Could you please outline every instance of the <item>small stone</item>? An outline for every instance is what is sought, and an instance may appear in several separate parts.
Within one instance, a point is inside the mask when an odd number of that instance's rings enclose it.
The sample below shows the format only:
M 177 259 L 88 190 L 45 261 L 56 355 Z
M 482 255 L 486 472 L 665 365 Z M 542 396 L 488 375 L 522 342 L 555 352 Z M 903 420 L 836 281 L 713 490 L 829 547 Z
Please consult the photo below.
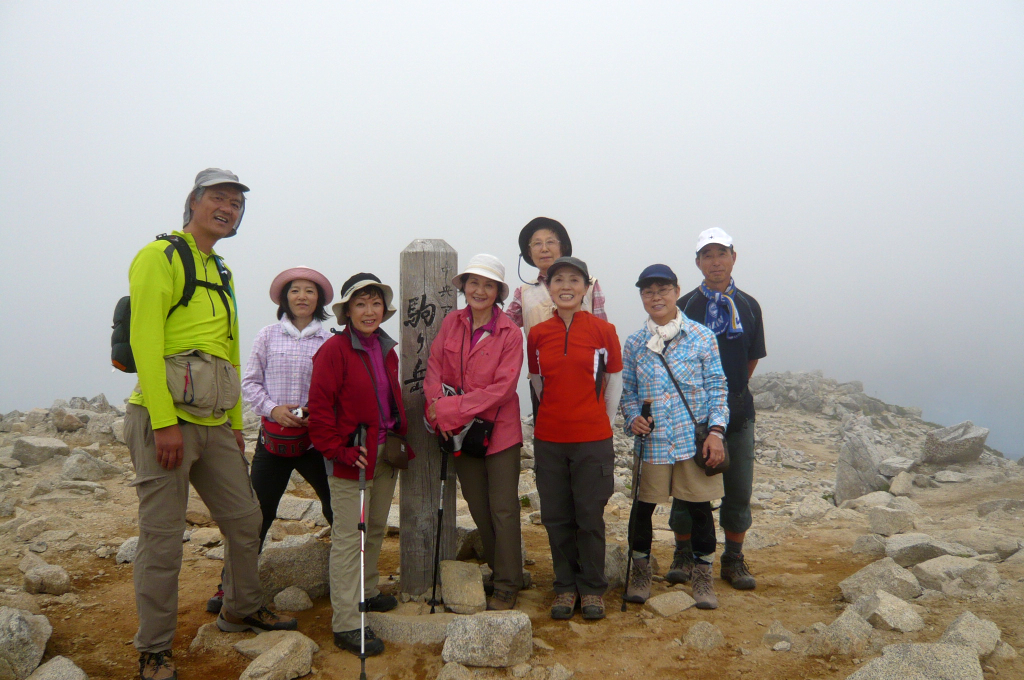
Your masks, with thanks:
M 523 612 L 515 610 L 505 611 L 488 611 L 469 616 L 457 618 L 449 624 L 441 658 L 446 662 L 455 661 L 467 665 L 493 667 L 508 667 L 527 662 L 532 654 L 532 628 L 529 617 Z
M 847 678 L 847 680 L 889 680 L 898 679 L 915 680 L 919 679 L 964 680 L 982 680 L 983 676 L 980 664 L 976 656 L 967 648 L 945 644 L 896 644 L 883 647 L 883 656 L 870 661 Z
M 935 481 L 942 483 L 963 483 L 971 481 L 973 479 L 971 476 L 958 472 L 944 470 L 935 474 L 934 477 Z
M 559 663 L 556 663 L 550 667 L 547 680 L 571 680 L 575 675 L 575 673 Z
M 548 651 L 554 651 L 554 647 L 542 639 L 535 637 L 533 640 L 534 647 L 541 650 Z
M 314 642 L 300 633 L 292 631 L 295 635 L 289 636 L 252 661 L 239 677 L 239 680 L 289 680 L 307 675 L 311 672 L 313 653 L 319 649 Z
M 47 565 L 45 566 L 37 566 L 25 573 L 24 578 L 24 587 L 27 592 L 34 594 L 44 593 L 55 595 L 62 595 L 70 591 L 72 587 L 70 577 L 65 569 L 57 565 Z
M 128 563 L 133 563 L 136 556 L 139 538 L 136 536 L 128 539 L 123 542 L 118 549 L 116 554 L 115 561 L 117 564 Z
M 11 457 L 16 459 L 28 466 L 38 465 L 52 458 L 56 455 L 69 455 L 70 447 L 60 439 L 43 437 L 33 437 L 22 437 L 15 440 Z
M 914 475 L 909 472 L 901 472 L 895 476 L 890 485 L 888 492 L 895 496 L 902 497 L 910 496 L 913 492 L 914 484 Z
M 274 598 L 274 604 L 277 609 L 289 612 L 296 612 L 303 611 L 313 608 L 313 603 L 308 594 L 301 589 L 295 586 L 290 586 L 277 594 Z
M 191 543 L 200 545 L 206 547 L 217 545 L 223 541 L 223 536 L 217 528 L 207 527 L 196 529 L 192 531 L 189 539 Z
M 309 509 L 313 502 L 312 500 L 285 494 L 282 497 L 278 506 L 277 517 L 284 520 L 300 520 Z
M 862 652 L 872 630 L 871 626 L 851 607 L 846 610 L 821 633 L 813 639 L 807 651 L 807 655 L 827 658 L 833 655 L 851 656 Z
M 0 669 L 5 670 L 5 677 L 14 678 L 27 678 L 39 665 L 52 632 L 52 628 L 46 617 L 7 607 L 0 607 Z
M 700 651 L 709 651 L 724 644 L 725 640 L 723 633 L 718 627 L 705 621 L 697 621 L 688 631 L 684 639 L 684 643 L 691 648 Z
M 271 649 L 282 641 L 290 637 L 299 636 L 312 646 L 314 654 L 320 649 L 317 644 L 303 634 L 296 631 L 268 631 L 259 634 L 255 637 L 237 641 L 232 646 L 236 651 L 249 659 L 255 659 Z
M 868 516 L 871 532 L 885 536 L 890 536 L 914 529 L 914 521 L 913 516 L 910 512 L 883 507 L 873 507 L 868 512 Z
M 872 594 L 862 596 L 851 606 L 859 615 L 875 628 L 882 630 L 895 630 L 903 633 L 916 631 L 924 629 L 924 621 L 910 604 L 882 590 L 879 590 Z
M 792 646 L 791 642 L 785 641 L 781 641 L 776 643 L 772 646 L 772 650 L 778 652 L 790 651 Z
M 410 645 L 433 645 L 443 643 L 447 635 L 447 627 L 458 615 L 438 611 L 434 614 L 419 615 L 415 613 L 409 614 L 410 608 L 401 608 L 388 612 L 367 612 L 367 623 L 378 637 L 386 642 L 392 642 Z M 410 610 L 419 611 L 418 605 Z
M 787 629 L 781 621 L 774 620 L 766 633 L 762 637 L 762 644 L 768 647 L 774 648 L 774 646 L 781 642 L 792 643 L 793 639 L 793 634 Z
M 456 662 L 444 663 L 444 665 L 435 680 L 474 680 L 475 674 L 465 666 Z
M 969 647 L 979 658 L 986 657 L 994 652 L 1001 636 L 1001 632 L 995 623 L 985 619 L 981 619 L 968 610 L 951 622 L 938 642 Z
M 843 599 L 849 602 L 854 602 L 863 595 L 872 594 L 877 590 L 883 590 L 895 596 L 905 600 L 914 598 L 921 594 L 922 587 L 915 575 L 900 567 L 892 558 L 887 557 L 866 566 L 846 579 L 840 582 L 839 586 L 843 593 Z
M 884 538 L 876 534 L 868 534 L 857 537 L 851 549 L 854 554 L 863 554 L 872 557 L 881 558 L 886 555 L 886 542 Z
M 643 607 L 662 617 L 670 617 L 688 609 L 696 604 L 695 600 L 683 590 L 675 590 L 649 598 Z
M 477 565 L 470 563 L 452 560 L 445 560 L 440 562 L 440 573 L 442 597 L 446 609 L 458 614 L 473 614 L 484 611 L 486 607 L 486 597 L 483 586 L 482 577 Z
M 56 656 L 40 666 L 29 676 L 27 680 L 89 680 L 87 674 L 72 661 L 66 657 L 62 656 Z

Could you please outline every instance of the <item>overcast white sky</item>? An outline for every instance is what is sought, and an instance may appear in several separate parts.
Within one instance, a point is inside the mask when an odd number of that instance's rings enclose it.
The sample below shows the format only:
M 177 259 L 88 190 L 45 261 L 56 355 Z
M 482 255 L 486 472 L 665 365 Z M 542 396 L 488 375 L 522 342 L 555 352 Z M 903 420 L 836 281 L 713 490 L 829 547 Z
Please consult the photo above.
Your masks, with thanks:
M 125 398 L 135 380 L 109 371 L 109 328 L 114 302 L 127 291 L 127 268 L 135 252 L 154 235 L 180 227 L 183 203 L 196 171 L 211 165 L 232 169 L 252 188 L 240 235 L 217 247 L 236 272 L 245 357 L 257 329 L 275 320 L 266 289 L 276 272 L 299 263 L 319 268 L 336 284 L 366 269 L 397 285 L 399 251 L 415 238 L 444 238 L 466 259 L 479 251 L 502 257 L 514 284 L 518 229 L 538 214 L 560 219 L 607 293 L 610 318 L 624 340 L 644 319 L 633 281 L 643 266 L 660 260 L 674 267 L 688 289 L 700 281 L 691 256 L 698 231 L 719 225 L 737 239 L 736 283 L 762 302 L 769 354 L 758 371 L 822 369 L 831 377 L 863 380 L 868 393 L 890 402 L 924 407 L 926 418 L 946 425 L 967 419 L 993 430 L 988 442 L 1017 458 L 1024 452 L 1024 304 L 1024 6 L 1019 2 L 518 2 L 446 3 L 0 2 L 0 270 L 4 322 L 0 327 L 0 412 L 50 405 L 54 399 L 105 393 L 112 401 Z

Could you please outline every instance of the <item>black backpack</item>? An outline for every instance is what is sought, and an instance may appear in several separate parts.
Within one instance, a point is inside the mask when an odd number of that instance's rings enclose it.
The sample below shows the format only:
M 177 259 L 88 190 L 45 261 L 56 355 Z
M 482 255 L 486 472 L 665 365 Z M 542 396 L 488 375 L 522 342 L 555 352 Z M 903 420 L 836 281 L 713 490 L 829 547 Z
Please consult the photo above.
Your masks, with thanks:
M 167 315 L 168 318 L 179 306 L 187 306 L 194 295 L 197 285 L 217 292 L 228 311 L 229 338 L 231 331 L 231 308 L 228 302 L 228 297 L 233 295 L 229 284 L 231 275 L 219 257 L 213 256 L 221 279 L 221 285 L 197 279 L 195 264 L 190 247 L 185 239 L 173 234 L 160 234 L 155 239 L 168 241 L 178 253 L 185 272 L 185 282 L 181 298 L 172 306 Z M 137 369 L 130 343 L 130 321 L 131 315 L 130 296 L 124 296 L 117 303 L 114 311 L 111 341 L 111 363 L 117 369 L 126 373 L 136 373 Z

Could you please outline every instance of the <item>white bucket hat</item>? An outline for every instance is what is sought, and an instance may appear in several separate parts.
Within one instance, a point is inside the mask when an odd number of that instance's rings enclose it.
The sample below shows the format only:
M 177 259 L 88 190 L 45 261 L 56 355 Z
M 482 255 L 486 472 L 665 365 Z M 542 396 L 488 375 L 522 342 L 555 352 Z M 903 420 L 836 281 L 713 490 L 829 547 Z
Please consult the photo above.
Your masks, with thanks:
M 478 254 L 471 259 L 464 270 L 453 278 L 450 282 L 462 293 L 464 286 L 461 278 L 467 274 L 475 274 L 496 281 L 501 286 L 496 301 L 504 302 L 509 293 L 509 287 L 505 281 L 505 268 L 501 261 L 494 256 L 487 254 Z

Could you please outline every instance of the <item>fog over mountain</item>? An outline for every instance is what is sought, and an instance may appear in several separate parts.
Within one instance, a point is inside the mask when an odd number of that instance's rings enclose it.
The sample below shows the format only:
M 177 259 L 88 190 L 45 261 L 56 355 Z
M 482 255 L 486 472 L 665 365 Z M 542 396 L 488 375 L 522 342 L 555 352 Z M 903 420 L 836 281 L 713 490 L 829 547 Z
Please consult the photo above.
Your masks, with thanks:
M 756 296 L 764 309 L 768 352 L 757 371 L 820 370 L 840 380 L 862 380 L 867 393 L 893 403 L 923 407 L 926 419 L 947 425 L 967 419 L 992 430 L 988 443 L 1015 458 L 1024 454 L 1024 307 L 1019 300 L 1024 278 L 1024 4 L 985 2 L 489 3 L 258 4 L 247 3 L 0 3 L 0 265 L 5 323 L 1 326 L 0 412 L 49 405 L 54 399 L 105 393 L 112 402 L 126 397 L 135 380 L 108 368 L 110 319 L 134 253 L 156 234 L 180 228 L 183 203 L 198 169 L 228 167 L 252 188 L 239 236 L 217 245 L 236 275 L 244 357 L 257 330 L 275 319 L 267 291 L 274 274 L 297 263 L 316 267 L 338 285 L 352 273 L 371 270 L 397 286 L 400 250 L 415 238 L 445 238 L 460 254 L 460 264 L 479 251 L 501 257 L 515 285 L 518 229 L 542 214 L 561 220 L 607 294 L 608 313 L 623 340 L 645 319 L 633 282 L 644 265 L 659 261 L 673 266 L 688 290 L 700 281 L 692 256 L 698 231 L 719 225 L 737 239 L 736 284 Z

